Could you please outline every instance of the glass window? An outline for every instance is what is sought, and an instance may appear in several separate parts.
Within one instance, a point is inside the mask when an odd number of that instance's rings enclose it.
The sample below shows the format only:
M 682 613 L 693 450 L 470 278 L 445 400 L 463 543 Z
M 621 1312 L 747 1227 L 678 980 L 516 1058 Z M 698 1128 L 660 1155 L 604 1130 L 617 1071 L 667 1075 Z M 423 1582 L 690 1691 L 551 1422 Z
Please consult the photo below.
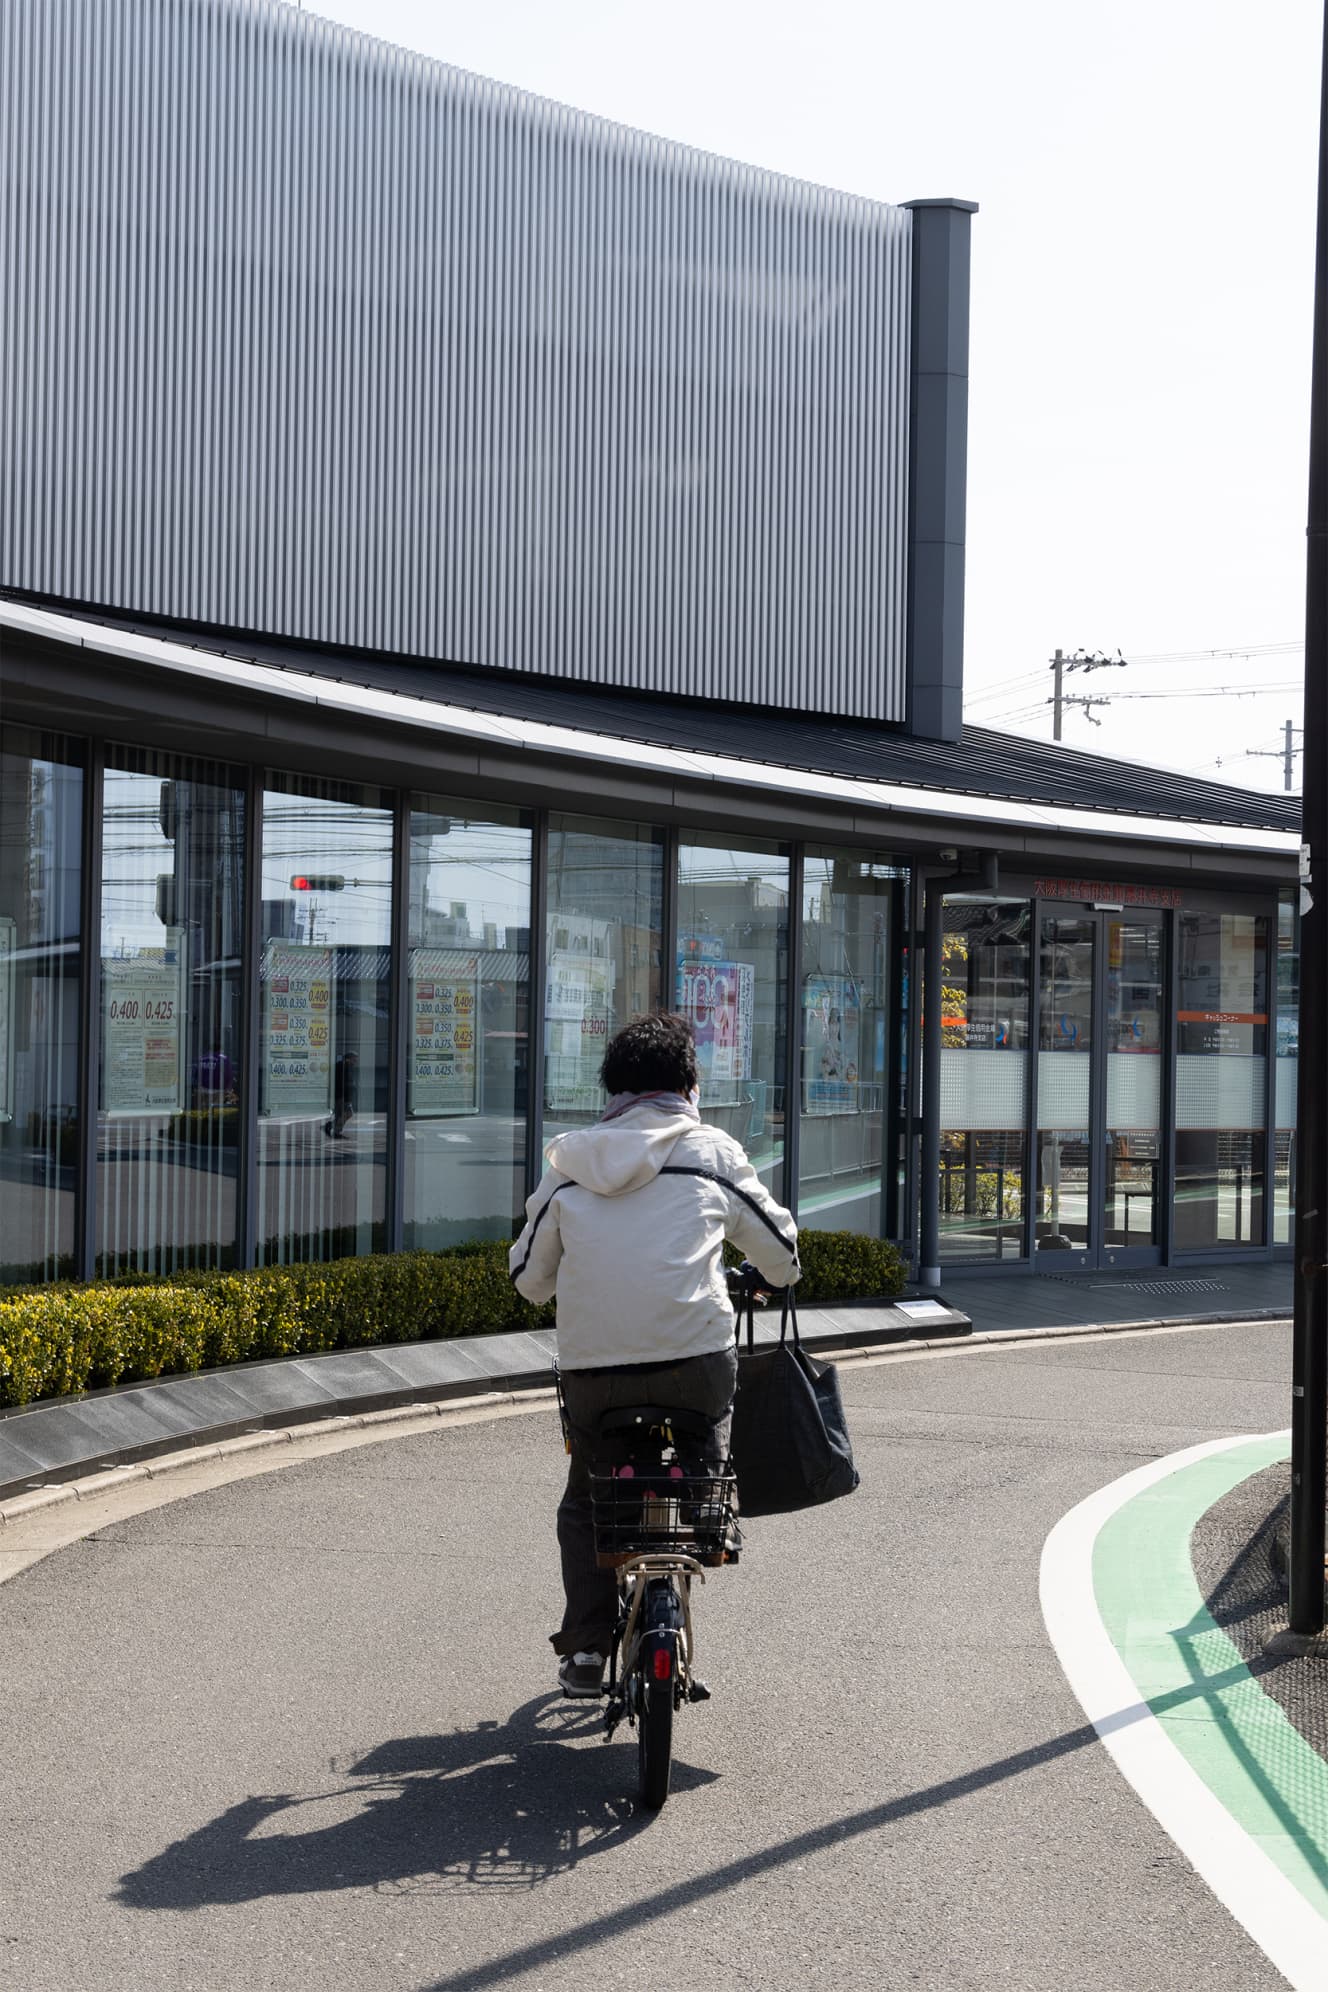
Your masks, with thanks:
M 663 833 L 644 825 L 559 815 L 550 818 L 548 859 L 544 1106 L 546 1135 L 595 1118 L 605 1103 L 598 1072 L 607 1041 L 629 1018 L 658 1009 L 664 999 L 661 974 L 663 874 Z
M 100 973 L 100 1069 L 97 1178 L 97 1267 L 105 1275 L 234 1265 L 238 1231 L 239 1080 L 244 826 L 244 790 L 238 774 L 214 764 L 119 747 L 108 750 L 103 806 Z
M 804 869 L 800 1015 L 801 1077 L 799 1160 L 799 1213 L 801 1221 L 829 1229 L 847 1229 L 873 1236 L 882 1234 L 882 1153 L 893 952 L 892 922 L 896 880 L 904 875 L 885 860 L 857 852 L 808 849 Z
M 387 1123 L 393 818 L 383 791 L 311 778 L 272 776 L 263 801 L 258 1160 L 259 1260 L 263 1264 L 321 1260 L 382 1250 L 386 1244 Z
M 1038 1042 L 1038 1198 L 1036 1228 L 1037 1251 L 1085 1250 L 1090 1242 L 1090 1092 L 1094 971 L 1097 933 L 1094 919 L 1043 915 L 1039 956 L 1040 998 Z
M 946 899 L 943 916 L 942 987 L 940 1250 L 949 1263 L 1020 1255 L 1025 1204 L 1031 910 L 1026 902 L 995 902 L 956 895 Z
M 1264 1242 L 1264 1209 L 1268 922 L 1260 916 L 1197 911 L 1179 916 L 1177 1000 L 1175 1242 L 1180 1250 Z
M 0 1280 L 11 1283 L 70 1277 L 73 1273 L 78 1159 L 78 1072 L 81 1031 L 80 985 L 81 867 L 83 777 L 72 742 L 8 727 L 0 733 Z
M 1106 919 L 1106 1151 L 1104 1244 L 1110 1248 L 1158 1245 L 1161 1237 L 1161 1038 L 1165 1010 L 1163 984 L 1164 951 L 1161 915 L 1141 913 Z
M 409 946 L 407 999 L 410 1051 L 407 1069 L 405 1160 L 405 1243 L 408 1249 L 435 1249 L 473 1239 L 509 1237 L 523 1204 L 528 1083 L 531 830 L 519 814 L 425 795 L 412 798 L 410 834 Z
M 679 862 L 678 957 L 675 1002 L 694 1026 L 701 1072 L 701 1111 L 704 1118 L 740 1140 L 767 1186 L 778 1196 L 782 1182 L 789 878 L 788 858 L 773 844 L 750 843 L 737 850 L 724 838 L 699 838 L 681 846 Z M 838 1059 L 843 1058 L 841 1017 Z
M 1279 894 L 1277 953 L 1277 1018 L 1275 1084 L 1276 1097 L 1274 1179 L 1274 1243 L 1293 1243 L 1297 1120 L 1300 926 L 1294 889 Z

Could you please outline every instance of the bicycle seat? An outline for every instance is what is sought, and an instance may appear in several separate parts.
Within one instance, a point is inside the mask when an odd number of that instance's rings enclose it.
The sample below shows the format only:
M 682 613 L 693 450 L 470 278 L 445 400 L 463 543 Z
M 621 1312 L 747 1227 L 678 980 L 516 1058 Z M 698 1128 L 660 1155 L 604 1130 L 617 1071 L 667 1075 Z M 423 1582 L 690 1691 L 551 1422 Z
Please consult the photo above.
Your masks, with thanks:
M 603 1436 L 630 1431 L 643 1431 L 648 1428 L 663 1427 L 680 1437 L 703 1440 L 709 1437 L 714 1428 L 715 1421 L 696 1411 L 648 1404 L 610 1409 L 602 1413 L 598 1422 L 598 1431 Z

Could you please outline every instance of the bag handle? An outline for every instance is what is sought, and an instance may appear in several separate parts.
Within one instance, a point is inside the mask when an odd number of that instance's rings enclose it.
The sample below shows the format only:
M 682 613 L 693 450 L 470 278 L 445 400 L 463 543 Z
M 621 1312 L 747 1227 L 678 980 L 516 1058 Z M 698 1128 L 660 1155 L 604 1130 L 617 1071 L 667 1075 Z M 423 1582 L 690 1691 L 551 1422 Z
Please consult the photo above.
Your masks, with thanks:
M 739 1308 L 735 1311 L 735 1347 L 741 1351 L 743 1322 L 745 1317 L 747 1354 L 755 1353 L 754 1317 L 756 1281 L 751 1277 L 744 1281 L 741 1291 Z M 791 1327 L 794 1349 L 801 1349 L 793 1287 L 789 1286 L 782 1290 L 782 1309 L 780 1335 L 780 1346 L 785 1345 Z M 747 1266 L 744 1261 L 744 1273 L 754 1273 L 755 1269 Z

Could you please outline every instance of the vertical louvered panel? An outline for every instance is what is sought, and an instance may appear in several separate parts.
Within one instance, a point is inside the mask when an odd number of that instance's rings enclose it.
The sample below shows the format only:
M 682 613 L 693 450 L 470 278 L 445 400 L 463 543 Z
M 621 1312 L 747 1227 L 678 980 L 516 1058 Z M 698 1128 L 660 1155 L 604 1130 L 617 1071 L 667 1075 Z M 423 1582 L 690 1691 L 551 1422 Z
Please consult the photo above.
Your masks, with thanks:
M 0 583 L 74 600 L 288 636 L 664 691 L 891 718 L 903 717 L 910 214 L 672 146 L 422 59 L 267 0 L 5 0 L 0 9 L 0 340 Z

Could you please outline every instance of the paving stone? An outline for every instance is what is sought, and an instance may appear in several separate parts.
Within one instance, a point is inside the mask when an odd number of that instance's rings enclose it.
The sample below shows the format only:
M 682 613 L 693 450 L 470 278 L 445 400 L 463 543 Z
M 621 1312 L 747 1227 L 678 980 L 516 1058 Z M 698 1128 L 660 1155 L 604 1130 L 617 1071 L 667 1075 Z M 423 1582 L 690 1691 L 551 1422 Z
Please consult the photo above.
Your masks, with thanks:
M 9 1424 L 0 1424 L 0 1499 L 9 1490 L 16 1492 L 25 1486 L 43 1477 L 43 1469 L 35 1453 L 21 1444 Z

